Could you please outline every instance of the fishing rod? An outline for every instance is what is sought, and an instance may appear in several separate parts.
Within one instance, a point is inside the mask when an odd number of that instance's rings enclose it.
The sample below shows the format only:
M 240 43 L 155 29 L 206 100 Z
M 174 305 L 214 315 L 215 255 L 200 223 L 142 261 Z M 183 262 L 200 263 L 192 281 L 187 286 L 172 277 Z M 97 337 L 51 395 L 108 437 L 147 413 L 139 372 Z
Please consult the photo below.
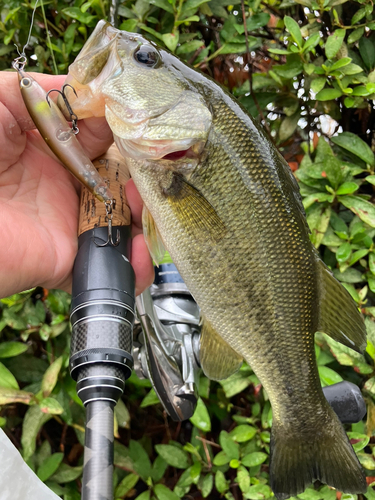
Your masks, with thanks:
M 82 190 L 80 208 L 78 251 L 73 270 L 73 282 L 71 316 L 72 333 L 71 340 L 70 367 L 71 375 L 77 382 L 77 392 L 86 409 L 86 422 L 82 495 L 83 500 L 113 499 L 113 470 L 114 408 L 125 388 L 125 380 L 130 376 L 133 364 L 132 351 L 133 326 L 135 313 L 135 277 L 130 262 L 131 244 L 130 213 L 124 194 L 124 186 L 128 179 L 123 160 L 114 146 L 105 155 L 94 163 L 99 173 L 110 187 L 116 201 L 108 213 L 108 207 L 96 199 L 86 187 Z

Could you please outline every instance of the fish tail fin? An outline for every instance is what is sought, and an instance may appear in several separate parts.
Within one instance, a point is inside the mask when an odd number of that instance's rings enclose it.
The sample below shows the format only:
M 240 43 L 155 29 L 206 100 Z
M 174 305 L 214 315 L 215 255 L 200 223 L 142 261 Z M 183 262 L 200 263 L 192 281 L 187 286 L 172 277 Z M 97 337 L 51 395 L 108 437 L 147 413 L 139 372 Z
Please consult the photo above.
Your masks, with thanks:
M 270 476 L 271 486 L 277 500 L 283 500 L 301 493 L 314 481 L 318 480 L 343 492 L 352 494 L 365 493 L 367 489 L 366 478 L 363 470 L 343 428 L 337 417 L 330 408 L 327 408 L 329 421 L 319 414 L 320 424 L 319 429 L 314 428 L 307 434 L 299 435 L 295 432 L 288 432 L 275 421 L 272 428 L 271 443 Z
M 323 262 L 319 259 L 317 268 L 318 272 L 319 299 L 320 307 L 318 327 L 318 331 L 323 332 L 330 336 L 335 340 L 350 348 L 358 352 L 363 353 L 367 346 L 365 325 L 362 317 L 355 302 L 347 291 L 335 278 Z

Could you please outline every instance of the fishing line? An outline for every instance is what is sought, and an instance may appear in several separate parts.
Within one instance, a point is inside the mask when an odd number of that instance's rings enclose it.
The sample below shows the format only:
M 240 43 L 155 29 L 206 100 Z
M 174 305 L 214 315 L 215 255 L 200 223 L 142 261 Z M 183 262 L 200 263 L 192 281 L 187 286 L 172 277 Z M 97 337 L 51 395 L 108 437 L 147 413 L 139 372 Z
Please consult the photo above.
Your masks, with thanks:
M 27 40 L 25 45 L 23 46 L 22 53 L 20 53 L 19 49 L 17 44 L 14 44 L 16 48 L 17 52 L 20 57 L 25 57 L 26 59 L 26 54 L 25 52 L 26 48 L 30 42 L 32 30 L 34 23 L 34 18 L 35 14 L 39 1 L 40 0 L 37 0 L 34 7 L 32 14 L 31 23 Z

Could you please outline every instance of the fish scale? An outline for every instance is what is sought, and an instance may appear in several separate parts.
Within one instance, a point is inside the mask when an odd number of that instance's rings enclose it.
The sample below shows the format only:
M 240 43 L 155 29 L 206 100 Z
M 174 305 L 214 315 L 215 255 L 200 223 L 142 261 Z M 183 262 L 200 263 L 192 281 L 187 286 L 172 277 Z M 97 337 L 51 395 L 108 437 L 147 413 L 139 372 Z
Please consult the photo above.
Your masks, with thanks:
M 137 34 L 122 32 L 101 21 L 97 26 L 76 62 L 70 67 L 69 83 L 77 88 L 78 97 L 72 96 L 72 111 L 81 109 L 91 92 L 93 97 L 93 115 L 106 117 L 146 207 L 143 218 L 146 238 L 152 255 L 157 261 L 161 239 L 202 311 L 200 362 L 206 376 L 215 379 L 228 377 L 239 368 L 243 358 L 249 363 L 268 393 L 272 405 L 273 421 L 271 436 L 270 484 L 278 500 L 297 495 L 316 479 L 347 493 L 362 493 L 367 490 L 365 475 L 338 419 L 323 396 L 315 358 L 314 333 L 321 331 L 358 352 L 366 348 L 364 323 L 352 298 L 322 262 L 311 242 L 297 183 L 284 159 L 233 97 L 224 91 L 217 83 L 186 65 L 173 55 Z M 109 53 L 107 58 L 98 58 L 98 48 Z M 92 81 L 85 81 L 80 75 L 91 75 Z

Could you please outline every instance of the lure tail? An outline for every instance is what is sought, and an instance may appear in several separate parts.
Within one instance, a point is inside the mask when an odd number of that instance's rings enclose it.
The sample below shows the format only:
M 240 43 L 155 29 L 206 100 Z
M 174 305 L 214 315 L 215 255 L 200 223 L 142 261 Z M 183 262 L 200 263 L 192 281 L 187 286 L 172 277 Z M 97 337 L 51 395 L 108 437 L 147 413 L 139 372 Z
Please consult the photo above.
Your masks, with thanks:
M 314 425 L 314 431 L 299 435 L 294 432 L 289 432 L 276 422 L 273 423 L 271 442 L 271 459 L 270 466 L 271 486 L 277 500 L 283 500 L 301 493 L 314 481 L 318 480 L 343 492 L 352 494 L 365 493 L 367 488 L 366 478 L 363 470 L 341 424 L 333 411 L 329 408 L 327 403 L 327 414 L 318 416 L 321 425 Z

